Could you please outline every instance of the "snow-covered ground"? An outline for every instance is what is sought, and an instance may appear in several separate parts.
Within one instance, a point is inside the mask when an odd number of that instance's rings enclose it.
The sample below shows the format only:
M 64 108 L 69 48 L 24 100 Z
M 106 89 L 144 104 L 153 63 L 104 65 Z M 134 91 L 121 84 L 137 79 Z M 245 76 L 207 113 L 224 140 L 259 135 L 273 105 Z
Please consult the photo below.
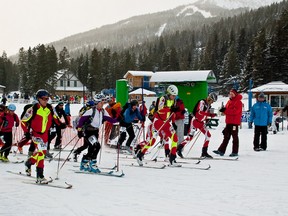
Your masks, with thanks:
M 120 167 L 126 175 L 120 178 L 92 175 L 77 174 L 73 172 L 77 163 L 68 161 L 58 173 L 59 180 L 54 180 L 55 184 L 62 184 L 66 181 L 73 184 L 73 188 L 69 190 L 60 189 L 23 183 L 28 178 L 7 173 L 6 170 L 24 171 L 24 164 L 0 163 L 0 191 L 1 207 L 0 215 L 70 215 L 124 216 L 145 216 L 150 215 L 161 216 L 174 215 L 189 216 L 193 215 L 202 216 L 270 216 L 279 215 L 284 216 L 288 215 L 287 202 L 288 198 L 287 169 L 288 159 L 287 130 L 285 121 L 284 130 L 275 135 L 269 132 L 268 139 L 268 149 L 264 152 L 253 152 L 253 129 L 248 129 L 247 123 L 244 123 L 239 133 L 240 140 L 239 161 L 211 160 L 202 161 L 199 165 L 211 164 L 211 170 L 199 170 L 179 168 L 148 169 L 126 166 L 134 161 L 120 158 Z M 116 162 L 117 155 L 115 149 L 104 146 L 98 159 L 100 167 L 113 166 Z M 210 153 L 218 147 L 222 140 L 222 133 L 225 117 L 221 116 L 219 126 L 210 130 L 212 136 L 209 148 Z M 57 171 L 58 161 L 45 161 L 45 176 L 57 177 Z M 201 134 L 188 156 L 200 156 L 204 136 Z M 25 156 L 9 154 L 10 161 L 17 158 L 25 158 Z M 218 103 L 213 107 L 218 108 L 222 101 L 226 102 L 227 98 L 219 98 Z M 79 105 L 71 105 L 72 113 L 77 113 Z M 21 113 L 23 105 L 17 103 L 17 113 Z M 227 149 L 226 155 L 231 154 L 231 142 Z M 61 158 L 65 158 L 70 152 L 62 152 Z M 190 144 L 184 151 L 184 157 L 190 148 Z M 27 153 L 26 145 L 23 153 Z M 59 161 L 61 166 L 64 161 Z M 188 160 L 192 163 L 196 161 Z

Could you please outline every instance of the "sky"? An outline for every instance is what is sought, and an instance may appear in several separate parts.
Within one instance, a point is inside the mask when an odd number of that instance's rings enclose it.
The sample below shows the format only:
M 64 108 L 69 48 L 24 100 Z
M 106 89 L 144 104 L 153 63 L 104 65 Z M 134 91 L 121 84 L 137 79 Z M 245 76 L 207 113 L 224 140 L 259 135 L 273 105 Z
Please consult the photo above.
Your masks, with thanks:
M 22 46 L 25 49 L 36 46 L 39 44 L 44 44 L 59 40 L 65 37 L 93 29 L 107 24 L 111 24 L 133 16 L 162 11 L 172 9 L 178 6 L 187 4 L 197 1 L 195 0 L 108 0 L 24 0 L 0 0 L 1 9 L 0 18 L 0 24 L 1 28 L 0 37 L 0 55 L 5 51 L 9 56 L 17 53 Z
M 67 190 L 31 184 L 32 180 L 26 177 L 14 175 L 6 172 L 7 170 L 24 172 L 24 164 L 0 163 L 0 198 L 2 207 L 0 215 L 6 216 L 17 215 L 27 216 L 42 215 L 81 216 L 148 216 L 173 216 L 177 215 L 186 216 L 196 215 L 201 216 L 288 216 L 288 211 L 287 207 L 288 193 L 287 175 L 288 153 L 286 121 L 283 128 L 276 135 L 269 131 L 267 152 L 253 152 L 253 129 L 248 129 L 247 123 L 243 123 L 239 133 L 240 144 L 238 161 L 214 160 L 201 161 L 200 166 L 211 166 L 210 170 L 201 170 L 181 168 L 149 169 L 128 166 L 132 163 L 136 164 L 136 160 L 126 159 L 124 155 L 120 155 L 120 168 L 126 175 L 121 178 L 83 174 L 77 174 L 73 172 L 79 169 L 79 162 L 68 161 L 57 173 L 58 161 L 45 162 L 45 176 L 54 178 L 54 184 L 64 185 L 65 180 L 72 184 L 74 188 Z M 220 124 L 217 128 L 210 129 L 211 137 L 208 152 L 213 155 L 212 150 L 217 149 L 223 138 L 222 131 L 225 124 L 225 116 L 218 116 Z M 115 149 L 104 146 L 98 158 L 99 167 L 111 167 L 115 164 L 117 156 Z M 199 157 L 204 140 L 204 136 L 200 134 L 188 156 Z M 195 166 L 196 160 L 184 160 L 177 159 L 184 167 Z M 8 156 L 10 160 L 20 159 L 25 160 L 28 156 L 13 153 Z M 219 97 L 218 101 L 211 106 L 216 108 L 220 106 L 222 101 L 227 102 L 228 98 Z M 16 114 L 21 113 L 24 104 L 16 104 Z M 194 141 L 184 148 L 184 156 L 186 156 Z M 72 113 L 77 113 L 79 106 L 71 105 Z M 61 158 L 65 159 L 70 151 L 61 152 Z M 145 162 L 152 163 L 149 159 L 153 152 L 145 156 Z M 231 140 L 230 142 L 225 155 L 229 155 L 231 151 Z M 243 98 L 243 103 L 247 105 L 247 95 Z M 63 137 L 67 137 L 71 133 L 66 130 Z M 35 164 L 32 168 L 32 175 L 35 176 Z M 164 155 L 164 150 L 161 148 L 159 157 Z M 72 150 L 74 142 L 66 148 Z M 28 146 L 24 146 L 24 151 L 27 155 Z M 158 166 L 164 162 L 157 162 Z M 59 161 L 61 167 L 63 161 Z

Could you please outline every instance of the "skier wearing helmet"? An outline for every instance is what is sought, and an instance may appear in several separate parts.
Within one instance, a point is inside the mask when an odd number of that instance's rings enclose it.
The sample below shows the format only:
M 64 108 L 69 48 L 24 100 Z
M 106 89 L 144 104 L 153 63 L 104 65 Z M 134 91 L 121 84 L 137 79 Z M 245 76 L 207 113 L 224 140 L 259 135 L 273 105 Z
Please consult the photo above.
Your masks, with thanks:
M 211 158 L 213 157 L 207 153 L 209 152 L 207 152 L 210 139 L 211 135 L 205 124 L 208 117 L 212 117 L 212 118 L 216 116 L 216 114 L 210 112 L 211 105 L 212 103 L 217 101 L 217 95 L 213 92 L 212 92 L 204 99 L 198 101 L 193 110 L 193 118 L 192 118 L 188 134 L 185 140 L 182 141 L 178 146 L 177 150 L 177 154 L 182 158 L 183 158 L 183 156 L 182 152 L 185 145 L 189 143 L 193 138 L 197 129 L 205 135 L 205 138 L 204 143 L 202 149 L 202 153 L 201 157 L 204 157 Z
M 60 125 L 59 119 L 55 116 L 53 110 L 52 105 L 48 104 L 49 96 L 49 92 L 43 89 L 37 90 L 36 97 L 39 102 L 35 104 L 27 110 L 23 117 L 21 121 L 21 126 L 24 132 L 27 139 L 32 138 L 32 142 L 34 145 L 34 149 L 32 150 L 30 145 L 29 151 L 37 149 L 37 151 L 32 154 L 32 152 L 28 153 L 31 155 L 25 163 L 25 170 L 27 175 L 30 176 L 31 174 L 31 165 L 36 164 L 37 179 L 37 183 L 42 184 L 48 183 L 44 176 L 44 158 L 46 153 L 48 141 L 49 131 L 52 125 L 53 121 L 57 124 Z M 30 134 L 30 130 L 32 131 Z
M 17 115 L 16 113 L 15 115 L 16 106 L 13 104 L 9 104 L 6 111 L 0 114 L 0 137 L 3 136 L 4 144 L 1 149 L 0 152 L 0 160 L 2 160 L 4 162 L 9 162 L 8 156 L 10 152 L 12 145 L 13 136 L 12 133 L 12 129 L 14 126 L 14 122 L 16 123 L 15 126 L 18 127 L 19 125 L 19 119 Z
M 152 127 L 152 131 L 153 135 L 147 144 L 138 151 L 137 160 L 140 166 L 144 165 L 142 161 L 144 155 L 149 148 L 154 145 L 157 138 L 160 134 L 171 139 L 172 143 L 171 144 L 171 151 L 169 150 L 169 146 L 165 147 L 165 154 L 169 156 L 169 161 L 172 166 L 175 161 L 178 138 L 176 132 L 175 117 L 174 113 L 176 105 L 175 99 L 178 94 L 178 88 L 174 85 L 170 85 L 167 89 L 167 94 L 157 99 L 156 106 L 154 112 L 154 118 Z

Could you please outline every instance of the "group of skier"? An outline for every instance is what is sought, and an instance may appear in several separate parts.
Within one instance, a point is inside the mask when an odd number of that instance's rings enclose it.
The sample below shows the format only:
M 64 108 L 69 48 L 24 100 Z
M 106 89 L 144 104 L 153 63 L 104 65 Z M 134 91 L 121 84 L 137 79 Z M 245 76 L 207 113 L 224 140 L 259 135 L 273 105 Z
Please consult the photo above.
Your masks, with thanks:
M 84 149 L 88 148 L 87 153 L 83 155 L 80 164 L 80 170 L 96 173 L 101 172 L 97 166 L 97 157 L 101 147 L 99 139 L 99 132 L 101 127 L 105 129 L 105 139 L 106 143 L 113 132 L 113 124 L 119 121 L 120 132 L 117 144 L 118 150 L 123 148 L 130 153 L 133 153 L 139 165 L 142 166 L 144 156 L 149 149 L 154 145 L 159 136 L 164 145 L 165 154 L 171 166 L 175 165 L 177 155 L 183 159 L 183 150 L 187 144 L 191 142 L 195 135 L 200 133 L 204 134 L 205 138 L 202 150 L 201 157 L 213 158 L 208 152 L 208 148 L 211 135 L 207 127 L 210 118 L 214 118 L 216 114 L 210 111 L 212 103 L 217 101 L 217 95 L 212 92 L 205 98 L 198 101 L 193 110 L 188 133 L 185 139 L 181 127 L 183 123 L 185 109 L 183 101 L 178 96 L 178 88 L 174 85 L 169 85 L 166 90 L 166 94 L 158 98 L 156 102 L 149 109 L 149 115 L 144 103 L 140 109 L 137 100 L 133 100 L 121 107 L 121 104 L 115 102 L 114 98 L 96 98 L 87 102 L 85 106 L 79 111 L 79 115 L 74 122 L 77 130 L 77 135 L 79 139 L 84 139 L 83 145 L 74 151 L 74 162 Z M 64 112 L 63 108 L 64 102 L 59 102 L 55 108 L 48 103 L 49 97 L 48 91 L 41 89 L 36 92 L 37 101 L 25 108 L 21 116 L 21 126 L 24 132 L 24 138 L 19 142 L 18 146 L 22 151 L 22 146 L 29 141 L 32 141 L 29 149 L 28 158 L 25 164 L 25 170 L 27 175 L 31 175 L 31 166 L 36 164 L 37 183 L 43 183 L 47 182 L 44 176 L 44 161 L 45 155 L 51 157 L 49 150 L 49 146 L 52 139 L 57 135 L 57 138 L 54 147 L 61 149 L 61 139 L 63 131 L 67 126 L 71 127 L 70 117 Z M 223 131 L 224 138 L 218 149 L 213 151 L 217 155 L 224 156 L 231 135 L 233 139 L 233 144 L 232 153 L 228 156 L 233 157 L 238 156 L 239 144 L 238 131 L 241 123 L 242 107 L 241 96 L 235 89 L 231 89 L 229 95 L 229 100 L 219 111 L 225 114 L 225 119 L 226 125 Z M 4 106 L 0 106 L 0 136 L 3 140 L 3 146 L 0 151 L 0 160 L 9 162 L 8 157 L 12 144 L 12 126 L 18 127 L 20 123 L 18 116 L 14 112 L 16 108 L 15 104 L 10 104 L 7 108 Z M 259 106 L 254 105 L 251 111 L 250 122 L 255 121 L 254 151 L 259 151 L 259 145 L 261 145 L 261 149 L 266 150 L 267 146 L 265 135 L 267 129 L 257 124 L 264 119 L 257 120 Z M 135 140 L 135 134 L 133 126 L 133 122 L 141 122 L 143 127 L 146 120 L 147 115 L 150 121 L 145 141 L 132 145 L 133 140 Z M 266 125 L 271 123 L 270 112 L 270 107 L 268 117 L 265 123 Z M 261 93 L 258 98 L 258 103 L 261 103 L 263 96 Z M 259 137 L 261 133 L 263 135 L 261 144 L 259 144 Z M 104 102 L 108 102 L 107 106 L 103 108 Z M 125 140 L 127 140 L 125 146 L 121 146 Z M 127 131 L 129 138 L 125 139 Z M 52 130 L 55 126 L 56 130 Z

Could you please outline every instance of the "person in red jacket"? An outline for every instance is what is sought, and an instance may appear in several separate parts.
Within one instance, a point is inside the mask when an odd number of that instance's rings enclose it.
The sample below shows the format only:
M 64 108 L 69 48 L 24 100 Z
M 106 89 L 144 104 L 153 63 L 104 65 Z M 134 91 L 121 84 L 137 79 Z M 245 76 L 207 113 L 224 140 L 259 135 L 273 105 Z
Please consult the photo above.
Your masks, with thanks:
M 14 127 L 14 123 L 17 128 L 19 125 L 19 119 L 17 115 L 17 114 L 14 113 L 16 109 L 16 106 L 13 104 L 9 104 L 7 108 L 8 108 L 7 111 L 0 114 L 0 136 L 3 136 L 4 144 L 0 151 L 0 159 L 4 162 L 9 162 L 8 156 L 10 152 L 12 145 L 12 141 L 13 137 L 12 132 L 12 128 Z
M 27 139 L 32 139 L 32 142 L 37 150 L 33 154 L 25 163 L 25 170 L 27 175 L 31 177 L 31 165 L 36 164 L 37 183 L 42 184 L 48 183 L 44 176 L 44 159 L 46 152 L 48 143 L 49 131 L 52 125 L 53 119 L 56 124 L 60 125 L 60 123 L 56 116 L 54 115 L 53 108 L 48 102 L 49 98 L 49 92 L 43 89 L 37 90 L 36 97 L 39 102 L 35 104 L 27 110 L 24 116 L 21 121 L 21 126 Z
M 223 106 L 219 111 L 224 113 L 226 116 L 225 123 L 226 121 L 226 126 L 223 131 L 224 137 L 224 138 L 221 144 L 218 149 L 213 151 L 214 153 L 219 155 L 222 156 L 224 155 L 231 136 L 232 136 L 233 140 L 232 153 L 228 156 L 233 157 L 238 156 L 239 144 L 239 136 L 238 138 L 239 125 L 241 124 L 242 108 L 242 103 L 241 101 L 242 97 L 235 89 L 231 89 L 229 95 L 229 100 L 226 104 L 224 108 Z

